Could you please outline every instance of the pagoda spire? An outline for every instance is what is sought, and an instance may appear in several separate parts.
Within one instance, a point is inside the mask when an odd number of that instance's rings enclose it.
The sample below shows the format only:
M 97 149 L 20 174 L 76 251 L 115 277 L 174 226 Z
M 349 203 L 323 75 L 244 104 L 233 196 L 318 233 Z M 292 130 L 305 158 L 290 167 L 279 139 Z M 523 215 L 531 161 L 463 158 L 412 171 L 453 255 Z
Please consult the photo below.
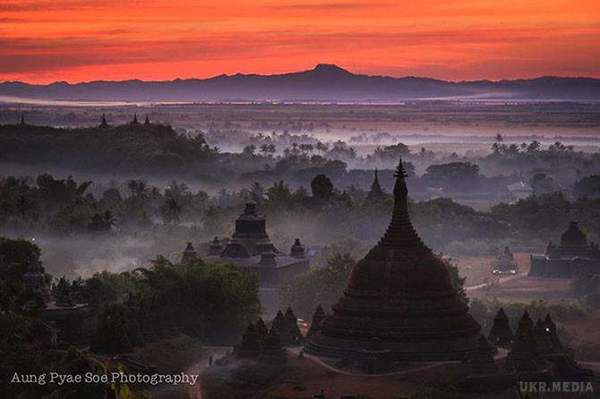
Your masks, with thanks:
M 148 115 L 146 115 L 144 123 L 145 125 L 149 125 L 150 123 L 150 121 Z
M 378 202 L 384 199 L 385 197 L 385 193 L 381 187 L 381 186 L 378 179 L 378 171 L 379 170 L 375 169 L 374 174 L 374 178 L 369 192 L 367 196 L 367 202 L 369 203 Z
M 136 125 L 139 124 L 137 117 L 137 113 L 134 113 L 134 117 L 132 122 L 131 123 L 132 125 Z
M 416 232 L 410 220 L 408 209 L 408 192 L 405 179 L 408 175 L 405 170 L 401 158 L 394 174 L 396 179 L 393 192 L 394 196 L 394 207 L 391 221 L 387 229 L 385 234 L 376 247 L 370 251 L 387 252 L 391 249 L 397 251 L 409 252 L 415 255 L 427 255 L 432 254 L 431 250 L 424 244 Z
M 20 126 L 24 126 L 26 125 L 24 115 L 24 113 L 21 113 Z

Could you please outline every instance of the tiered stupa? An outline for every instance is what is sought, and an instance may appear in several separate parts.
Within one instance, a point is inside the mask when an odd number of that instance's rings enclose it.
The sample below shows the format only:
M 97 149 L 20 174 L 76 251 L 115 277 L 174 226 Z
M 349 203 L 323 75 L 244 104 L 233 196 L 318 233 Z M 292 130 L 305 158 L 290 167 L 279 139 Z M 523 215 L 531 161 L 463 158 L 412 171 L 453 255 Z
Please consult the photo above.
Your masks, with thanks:
M 468 307 L 452 285 L 449 272 L 442 260 L 425 245 L 415 231 L 409 218 L 407 189 L 405 179 L 406 173 L 401 161 L 397 167 L 394 191 L 394 209 L 391 222 L 384 236 L 354 268 L 344 294 L 332 309 L 334 313 L 323 320 L 320 331 L 310 337 L 306 346 L 306 351 L 317 356 L 362 361 L 371 361 L 374 353 L 371 349 L 376 342 L 382 356 L 395 361 L 432 361 L 463 360 L 469 352 L 476 351 L 481 328 L 468 312 Z
M 265 252 L 272 252 L 277 253 L 277 250 L 271 242 L 266 231 L 266 222 L 264 217 L 257 212 L 256 203 L 251 202 L 246 204 L 244 212 L 236 221 L 235 226 L 235 230 L 230 241 L 224 250 L 221 256 L 233 258 L 245 258 L 255 256 L 259 256 Z

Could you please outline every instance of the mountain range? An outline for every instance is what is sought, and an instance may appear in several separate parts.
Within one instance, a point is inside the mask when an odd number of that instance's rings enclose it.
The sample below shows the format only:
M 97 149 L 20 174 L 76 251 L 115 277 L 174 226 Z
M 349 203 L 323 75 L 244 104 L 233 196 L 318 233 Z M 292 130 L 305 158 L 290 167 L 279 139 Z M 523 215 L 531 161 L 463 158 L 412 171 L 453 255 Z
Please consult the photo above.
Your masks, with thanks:
M 494 81 L 486 80 L 453 82 L 428 78 L 373 76 L 353 73 L 332 64 L 320 64 L 310 70 L 290 73 L 269 75 L 247 74 L 223 75 L 205 79 L 177 79 L 170 81 L 147 81 L 137 80 L 115 81 L 95 81 L 80 83 L 57 82 L 45 85 L 30 84 L 21 82 L 0 82 L 0 96 L 34 99 L 82 101 L 174 101 L 197 102 L 242 101 L 337 102 L 396 102 L 410 100 L 439 99 L 519 100 L 600 101 L 600 79 L 573 77 L 542 77 L 538 78 Z

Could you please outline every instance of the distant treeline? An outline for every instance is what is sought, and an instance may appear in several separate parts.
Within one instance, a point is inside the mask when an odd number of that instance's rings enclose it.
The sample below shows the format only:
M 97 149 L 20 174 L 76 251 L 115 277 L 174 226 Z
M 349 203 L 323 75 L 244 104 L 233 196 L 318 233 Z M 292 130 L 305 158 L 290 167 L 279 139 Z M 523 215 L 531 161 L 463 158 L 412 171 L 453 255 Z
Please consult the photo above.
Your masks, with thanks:
M 76 128 L 72 129 L 22 124 L 16 125 L 0 125 L 0 162 L 11 162 L 29 165 L 47 165 L 80 171 L 114 173 L 151 173 L 155 174 L 180 173 L 188 174 L 192 170 L 198 170 L 200 174 L 208 172 L 200 167 L 217 152 L 210 148 L 201 135 L 191 137 L 177 132 L 170 126 L 155 124 L 130 123 L 125 125 L 113 126 L 108 125 L 88 128 Z
M 228 236 L 246 201 L 254 201 L 267 217 L 269 231 L 276 240 L 288 241 L 300 236 L 310 245 L 326 246 L 338 242 L 345 242 L 355 249 L 362 247 L 356 243 L 371 243 L 380 236 L 387 225 L 393 204 L 392 194 L 385 194 L 376 202 L 366 200 L 367 191 L 358 189 L 339 190 L 324 173 L 312 178 L 309 190 L 302 188 L 294 189 L 283 180 L 267 187 L 256 183 L 238 191 L 222 191 L 213 197 L 202 191 L 192 191 L 185 183 L 173 181 L 163 190 L 142 180 L 132 180 L 103 187 L 89 182 L 77 182 L 72 179 L 57 179 L 48 174 L 38 176 L 35 180 L 11 177 L 0 179 L 0 232 L 20 235 L 43 234 L 71 236 L 94 235 L 118 236 L 151 232 L 159 238 L 160 234 L 172 235 L 175 230 L 199 237 Z M 575 188 L 584 195 L 573 200 L 559 192 L 531 196 L 511 204 L 500 203 L 487 212 L 481 212 L 447 198 L 440 198 L 424 201 L 411 201 L 410 210 L 416 227 L 427 243 L 437 250 L 455 254 L 488 254 L 505 245 L 524 248 L 543 248 L 549 239 L 556 240 L 571 220 L 578 220 L 594 239 L 600 237 L 600 176 L 581 179 Z M 96 193 L 89 192 L 95 185 Z
M 255 182 L 268 186 L 284 179 L 291 187 L 307 186 L 316 175 L 325 173 L 339 188 L 366 188 L 370 186 L 375 168 L 383 169 L 380 176 L 383 187 L 391 190 L 393 183 L 393 169 L 399 157 L 403 158 L 410 176 L 408 183 L 412 196 L 422 199 L 440 195 L 455 198 L 475 197 L 492 202 L 510 200 L 508 185 L 523 182 L 531 186 L 535 194 L 571 190 L 574 183 L 581 178 L 600 173 L 600 155 L 574 151 L 572 147 L 557 142 L 545 148 L 537 141 L 520 144 L 504 144 L 500 135 L 487 156 L 480 157 L 439 154 L 423 149 L 414 153 L 402 143 L 375 148 L 372 154 L 360 157 L 353 147 L 342 141 L 324 143 L 303 135 L 280 135 L 274 142 L 273 137 L 258 135 L 239 153 L 221 152 L 218 147 L 209 145 L 202 133 L 192 135 L 174 130 L 171 126 L 137 122 L 114 126 L 106 124 L 85 128 L 60 128 L 22 124 L 0 125 L 0 163 L 35 167 L 39 170 L 60 169 L 80 174 L 121 175 L 183 180 L 192 183 L 200 183 L 211 189 L 246 187 Z M 275 148 L 285 143 L 286 148 Z M 229 137 L 234 140 L 243 138 Z

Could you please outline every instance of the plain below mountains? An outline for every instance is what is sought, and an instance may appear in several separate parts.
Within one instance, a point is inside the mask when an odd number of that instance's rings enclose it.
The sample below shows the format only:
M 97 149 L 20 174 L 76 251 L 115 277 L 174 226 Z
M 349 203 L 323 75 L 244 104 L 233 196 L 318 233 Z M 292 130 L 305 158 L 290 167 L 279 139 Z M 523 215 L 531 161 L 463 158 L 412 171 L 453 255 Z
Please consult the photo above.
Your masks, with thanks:
M 0 82 L 0 97 L 54 100 L 87 101 L 147 101 L 220 102 L 225 101 L 264 102 L 398 102 L 412 100 L 453 99 L 493 100 L 586 101 L 600 101 L 600 78 L 542 77 L 530 79 L 491 81 L 486 80 L 453 82 L 419 77 L 404 77 L 400 78 L 354 74 L 335 65 L 319 64 L 313 69 L 299 72 L 271 75 L 244 74 L 222 75 L 206 79 L 178 79 L 170 81 L 144 81 L 138 80 L 116 81 L 96 81 L 71 84 L 64 82 L 57 82 L 46 85 L 36 85 L 19 82 Z

